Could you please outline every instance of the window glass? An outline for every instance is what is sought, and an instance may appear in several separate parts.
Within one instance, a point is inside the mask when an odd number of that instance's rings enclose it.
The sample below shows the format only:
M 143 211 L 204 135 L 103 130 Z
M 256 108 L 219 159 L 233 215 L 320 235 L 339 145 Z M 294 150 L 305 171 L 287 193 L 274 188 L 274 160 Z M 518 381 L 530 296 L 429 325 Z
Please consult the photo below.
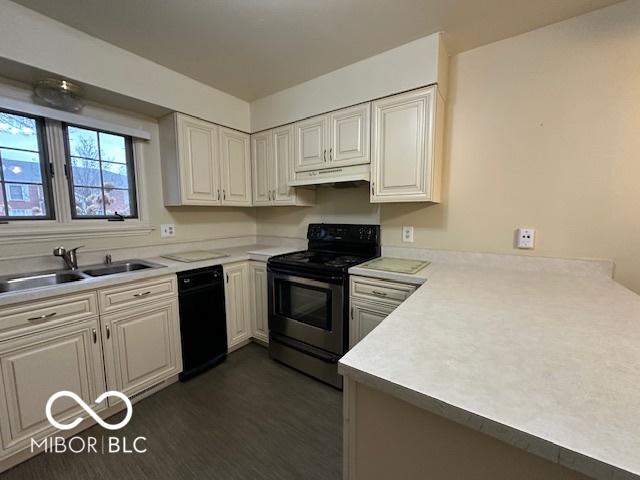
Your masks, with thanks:
M 42 139 L 43 131 L 42 122 L 35 118 L 23 115 L 0 111 L 0 219 L 32 219 L 53 218 L 49 192 L 50 188 L 46 165 L 48 165 L 42 147 L 43 143 Z
M 137 208 L 135 194 L 135 179 L 131 149 L 131 138 L 124 136 L 67 125 L 66 130 L 68 163 L 71 167 L 72 210 L 74 218 L 102 218 L 120 216 L 131 218 L 137 217 Z

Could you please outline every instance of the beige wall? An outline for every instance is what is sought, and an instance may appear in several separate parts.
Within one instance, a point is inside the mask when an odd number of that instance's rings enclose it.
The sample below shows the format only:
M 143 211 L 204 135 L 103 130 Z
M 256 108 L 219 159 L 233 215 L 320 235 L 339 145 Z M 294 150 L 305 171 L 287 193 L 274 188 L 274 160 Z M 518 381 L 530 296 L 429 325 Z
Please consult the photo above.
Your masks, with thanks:
M 415 226 L 415 247 L 567 257 L 612 258 L 616 263 L 616 279 L 640 294 L 640 1 L 627 2 L 457 55 L 450 60 L 445 156 L 444 197 L 441 205 L 397 204 L 379 207 L 384 245 L 413 245 L 401 243 L 401 225 Z M 319 197 L 323 212 L 355 211 L 366 208 L 367 194 L 355 195 L 348 203 L 328 194 Z M 280 230 L 264 223 L 279 220 L 285 233 L 302 229 L 283 225 L 288 218 L 305 224 L 304 215 L 278 215 L 269 211 L 258 213 L 258 233 L 267 230 L 276 235 Z M 536 250 L 525 253 L 513 248 L 513 231 L 521 225 L 538 229 Z
M 263 235 L 302 239 L 306 239 L 307 223 L 379 223 L 379 207 L 369 203 L 368 183 L 357 187 L 343 188 L 335 188 L 321 187 L 316 190 L 316 205 L 308 207 L 270 207 L 256 208 L 257 228 L 257 235 Z
M 616 261 L 616 279 L 640 293 L 640 2 L 630 1 L 455 56 L 451 59 L 445 160 L 444 199 L 441 205 L 388 205 L 381 209 L 384 244 L 400 244 L 401 225 L 415 225 L 415 245 L 436 248 L 513 253 L 513 230 L 519 226 L 535 227 L 538 235 L 534 255 L 610 258 Z

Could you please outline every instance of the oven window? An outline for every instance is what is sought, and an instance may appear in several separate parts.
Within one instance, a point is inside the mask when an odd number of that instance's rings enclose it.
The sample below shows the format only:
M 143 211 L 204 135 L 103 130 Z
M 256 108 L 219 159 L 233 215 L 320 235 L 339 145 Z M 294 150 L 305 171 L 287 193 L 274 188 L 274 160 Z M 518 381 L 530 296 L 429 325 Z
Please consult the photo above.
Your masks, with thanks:
M 331 290 L 319 288 L 287 281 L 276 280 L 274 285 L 276 290 L 276 314 L 282 316 L 293 319 L 306 324 L 329 331 L 331 331 Z

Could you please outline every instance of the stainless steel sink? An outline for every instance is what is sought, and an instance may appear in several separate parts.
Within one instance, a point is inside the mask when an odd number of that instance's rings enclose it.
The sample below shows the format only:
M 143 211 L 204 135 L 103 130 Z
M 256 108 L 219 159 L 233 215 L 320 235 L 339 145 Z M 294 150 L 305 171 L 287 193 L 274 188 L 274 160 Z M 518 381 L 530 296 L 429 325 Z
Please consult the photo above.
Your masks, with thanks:
M 87 275 L 92 277 L 96 277 L 115 274 L 135 271 L 145 269 L 162 267 L 162 265 L 140 260 L 131 260 L 129 261 L 119 262 L 108 265 L 92 267 L 83 269 L 82 272 Z
M 66 271 L 57 271 L 55 272 L 46 272 L 34 274 L 19 275 L 0 278 L 0 293 L 4 293 L 9 292 L 61 284 L 83 280 L 87 277 L 80 272 Z

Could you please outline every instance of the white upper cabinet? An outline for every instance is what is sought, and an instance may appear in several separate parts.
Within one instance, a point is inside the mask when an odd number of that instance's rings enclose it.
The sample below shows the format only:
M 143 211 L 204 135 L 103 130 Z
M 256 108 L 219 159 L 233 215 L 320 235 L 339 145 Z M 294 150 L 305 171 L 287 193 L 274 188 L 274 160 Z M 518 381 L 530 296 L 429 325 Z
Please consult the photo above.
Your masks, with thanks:
M 164 195 L 165 205 L 220 205 L 219 189 L 220 189 L 218 134 L 218 127 L 213 124 L 181 114 L 176 113 L 163 118 L 160 122 L 161 155 L 163 170 Z
M 270 174 L 271 164 L 271 131 L 254 134 L 251 138 L 252 174 L 253 190 L 253 197 L 254 205 L 258 206 L 263 205 L 270 205 L 272 192 Z
M 233 206 L 252 206 L 251 187 L 251 172 L 250 139 L 250 135 L 234 130 L 220 127 L 220 142 L 222 182 L 222 204 Z
M 377 100 L 372 102 L 371 202 L 418 202 L 425 201 L 440 202 L 441 141 L 442 133 L 443 103 L 435 85 L 429 87 Z
M 288 184 L 293 175 L 294 139 L 294 125 L 286 125 L 275 129 L 257 133 L 251 136 L 251 143 L 253 198 L 254 206 L 264 206 L 295 205 L 299 206 L 312 205 L 315 200 L 315 191 L 307 188 L 291 188 Z
M 365 103 L 307 119 L 295 124 L 296 147 L 295 152 L 295 172 L 305 172 L 322 169 L 365 164 L 370 162 L 369 150 L 370 110 L 370 103 Z
M 363 164 L 369 163 L 370 159 L 369 152 L 370 141 L 369 137 L 370 125 L 369 115 L 370 113 L 370 104 L 366 103 L 334 112 L 330 114 L 329 124 L 331 129 L 329 150 L 328 154 L 330 162 L 332 166 L 343 166 Z
M 301 121 L 295 124 L 295 171 L 298 172 L 320 169 L 326 167 L 328 160 L 327 156 L 329 131 L 328 130 L 328 115 L 321 115 Z
M 179 113 L 173 113 L 160 120 L 160 140 L 163 182 L 164 203 L 168 206 L 191 205 L 209 206 L 214 205 L 251 206 L 251 164 L 249 135 Z

